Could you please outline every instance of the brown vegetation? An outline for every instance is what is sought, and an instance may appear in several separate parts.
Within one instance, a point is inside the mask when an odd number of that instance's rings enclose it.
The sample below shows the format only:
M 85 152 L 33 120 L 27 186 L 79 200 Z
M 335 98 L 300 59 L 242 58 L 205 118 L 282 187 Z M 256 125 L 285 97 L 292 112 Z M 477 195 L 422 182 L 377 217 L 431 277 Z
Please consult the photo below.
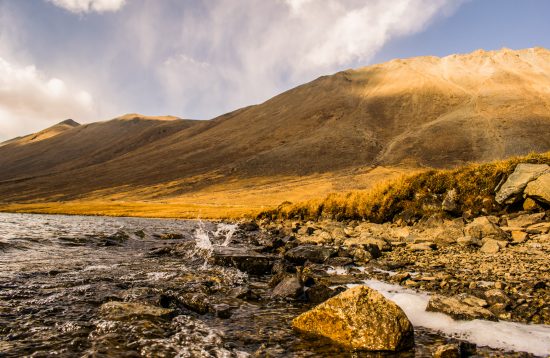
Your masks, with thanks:
M 363 219 L 375 222 L 383 222 L 395 220 L 405 216 L 420 218 L 438 212 L 442 212 L 441 202 L 446 194 L 452 190 L 456 191 L 456 208 L 453 213 L 463 215 L 466 211 L 475 216 L 484 213 L 489 213 L 500 208 L 494 200 L 495 190 L 504 178 L 511 174 L 518 163 L 541 163 L 550 164 L 550 152 L 543 154 L 535 154 L 482 164 L 473 164 L 450 170 L 430 170 L 407 176 L 382 184 L 371 190 L 329 194 L 323 199 L 317 199 L 294 204 L 290 203 L 281 204 L 277 209 L 263 212 L 258 216 L 273 219 L 289 219 L 316 220 L 326 218 L 339 220 L 348 219 Z

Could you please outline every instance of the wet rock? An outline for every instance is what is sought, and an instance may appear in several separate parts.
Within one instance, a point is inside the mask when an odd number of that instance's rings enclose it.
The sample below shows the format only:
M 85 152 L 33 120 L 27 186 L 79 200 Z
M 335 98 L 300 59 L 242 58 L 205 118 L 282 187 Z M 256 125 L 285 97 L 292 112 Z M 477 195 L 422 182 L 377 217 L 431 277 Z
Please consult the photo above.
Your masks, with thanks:
M 223 304 L 219 304 L 213 305 L 213 307 L 212 308 L 215 314 L 218 318 L 227 319 L 231 317 L 232 313 L 232 308 L 230 305 L 221 303 Z
M 332 297 L 336 294 L 336 291 L 323 284 L 319 284 L 309 288 L 305 292 L 307 301 L 314 304 L 318 304 L 323 302 Z
M 208 313 L 211 309 L 208 296 L 202 293 L 190 293 L 182 295 L 179 299 L 182 305 L 189 310 L 199 314 L 204 314 Z
M 294 299 L 299 297 L 303 292 L 303 287 L 299 279 L 294 275 L 285 277 L 273 290 L 272 293 L 272 297 L 283 298 L 292 298 Z
M 459 320 L 466 320 L 481 319 L 497 321 L 497 319 L 492 312 L 482 307 L 475 305 L 470 305 L 465 302 L 462 302 L 459 298 L 451 297 L 447 297 L 439 295 L 432 295 L 430 298 L 426 311 L 445 313 L 454 319 Z
M 540 176 L 535 180 L 530 182 L 526 187 L 524 191 L 524 194 L 531 198 L 533 198 L 538 201 L 546 204 L 550 204 L 550 172 Z
M 352 258 L 348 257 L 330 257 L 325 263 L 330 266 L 335 267 L 341 267 L 352 264 L 354 261 Z
M 100 315 L 106 319 L 119 321 L 122 320 L 128 320 L 135 317 L 147 319 L 148 318 L 167 318 L 171 316 L 174 310 L 140 303 L 124 302 L 112 301 L 103 304 L 99 310 Z
M 298 246 L 288 251 L 283 256 L 288 260 L 294 263 L 301 265 L 308 261 L 316 263 L 323 263 L 336 252 L 333 248 L 321 246 L 313 245 L 301 245 L 303 246 Z
M 505 203 L 513 203 L 519 194 L 521 194 L 530 181 L 531 182 L 550 170 L 550 166 L 543 164 L 534 164 L 522 163 L 517 165 L 514 171 L 507 179 L 504 183 L 498 190 L 495 199 L 499 204 Z
M 458 345 L 452 344 L 446 344 L 448 345 L 439 346 L 434 353 L 433 357 L 436 358 L 460 358 L 460 350 Z
M 250 232 L 259 230 L 259 224 L 254 221 L 247 221 L 239 224 L 239 228 L 244 231 Z
M 502 240 L 506 240 L 509 238 L 505 232 L 486 216 L 482 216 L 475 219 L 469 224 L 464 228 L 465 234 L 479 240 L 486 239 Z
M 184 238 L 184 235 L 176 233 L 167 233 L 160 235 L 159 239 L 164 240 L 180 240 Z
M 211 257 L 209 259 L 209 263 L 222 266 L 235 267 L 244 272 L 254 275 L 260 275 L 270 273 L 275 262 L 278 258 L 274 256 L 261 254 L 244 248 L 236 247 L 214 246 Z
M 414 338 L 413 327 L 404 312 L 394 303 L 386 298 L 378 292 L 365 286 L 357 286 L 329 299 L 311 310 L 304 313 L 294 319 L 292 323 L 293 328 L 304 333 L 325 337 L 349 349 L 379 351 L 401 351 L 414 347 Z

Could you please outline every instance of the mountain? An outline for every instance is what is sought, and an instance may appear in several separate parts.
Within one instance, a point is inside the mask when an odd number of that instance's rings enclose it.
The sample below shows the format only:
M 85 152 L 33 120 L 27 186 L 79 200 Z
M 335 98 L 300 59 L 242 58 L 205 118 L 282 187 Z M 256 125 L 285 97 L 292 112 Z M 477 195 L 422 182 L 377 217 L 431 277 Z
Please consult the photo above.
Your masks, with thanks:
M 550 149 L 550 51 L 540 48 L 522 50 L 477 51 L 469 54 L 443 57 L 420 57 L 393 61 L 325 76 L 281 94 L 261 104 L 240 109 L 208 121 L 162 120 L 135 115 L 121 117 L 110 121 L 78 126 L 41 141 L 30 141 L 23 144 L 9 143 L 0 147 L 0 196 L 6 201 L 44 199 L 66 200 L 135 191 L 140 198 L 176 197 L 218 183 L 270 177 L 314 177 L 322 174 L 377 166 L 396 167 L 451 167 L 468 162 L 481 162 Z
M 65 131 L 75 127 L 79 126 L 80 124 L 71 119 L 67 119 L 57 124 L 47 128 L 39 132 L 29 135 L 21 137 L 14 138 L 10 140 L 0 143 L 0 147 L 1 146 L 9 144 L 14 144 L 19 145 L 26 144 L 30 142 L 36 142 L 50 138 L 55 136 Z

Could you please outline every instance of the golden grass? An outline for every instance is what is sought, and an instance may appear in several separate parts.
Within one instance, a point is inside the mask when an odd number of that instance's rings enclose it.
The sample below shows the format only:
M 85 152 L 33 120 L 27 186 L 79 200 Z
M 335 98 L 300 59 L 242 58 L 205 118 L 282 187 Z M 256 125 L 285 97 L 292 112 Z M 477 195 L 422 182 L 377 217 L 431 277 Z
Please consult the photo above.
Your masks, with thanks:
M 193 192 L 170 197 L 171 186 L 177 186 L 177 183 L 168 183 L 158 186 L 138 189 L 118 188 L 115 192 L 94 192 L 84 199 L 67 201 L 60 201 L 55 198 L 38 202 L 14 203 L 0 203 L 0 211 L 8 212 L 55 214 L 123 216 L 198 219 L 236 219 L 244 217 L 255 217 L 261 212 L 274 209 L 282 202 L 301 202 L 324 196 L 332 192 L 371 188 L 379 182 L 400 176 L 408 169 L 378 167 L 374 170 L 363 168 L 339 172 L 299 177 L 265 177 L 235 180 L 215 185 Z
M 475 215 L 483 211 L 489 203 L 493 202 L 495 194 L 494 190 L 504 178 L 512 172 L 517 164 L 522 162 L 550 164 L 550 152 L 543 154 L 536 154 L 483 164 L 473 164 L 450 170 L 431 170 L 401 177 L 388 183 L 381 183 L 369 190 L 353 191 L 329 194 L 326 198 L 310 200 L 296 204 L 286 203 L 282 204 L 276 209 L 262 212 L 259 216 L 274 219 L 285 219 L 292 218 L 304 220 L 314 220 L 325 218 L 340 220 L 345 219 L 364 219 L 374 222 L 383 222 L 392 220 L 397 214 L 407 212 L 411 215 L 421 217 L 441 210 L 440 202 L 445 194 L 451 189 L 455 189 L 457 193 L 457 212 L 463 212 L 469 210 Z

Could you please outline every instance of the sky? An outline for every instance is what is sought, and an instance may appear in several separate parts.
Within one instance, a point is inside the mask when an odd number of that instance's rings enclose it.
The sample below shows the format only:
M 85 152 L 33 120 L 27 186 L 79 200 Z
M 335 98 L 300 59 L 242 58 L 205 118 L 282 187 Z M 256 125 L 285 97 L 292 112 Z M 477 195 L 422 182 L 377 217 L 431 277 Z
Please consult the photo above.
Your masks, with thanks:
M 0 141 L 37 131 L 68 118 L 83 123 L 109 119 L 127 113 L 140 113 L 148 115 L 171 115 L 194 119 L 209 119 L 241 107 L 262 102 L 277 94 L 323 75 L 393 59 L 425 55 L 444 56 L 455 53 L 467 53 L 480 48 L 492 50 L 504 47 L 516 49 L 538 46 L 550 48 L 550 1 L 545 0 L 0 0 Z

